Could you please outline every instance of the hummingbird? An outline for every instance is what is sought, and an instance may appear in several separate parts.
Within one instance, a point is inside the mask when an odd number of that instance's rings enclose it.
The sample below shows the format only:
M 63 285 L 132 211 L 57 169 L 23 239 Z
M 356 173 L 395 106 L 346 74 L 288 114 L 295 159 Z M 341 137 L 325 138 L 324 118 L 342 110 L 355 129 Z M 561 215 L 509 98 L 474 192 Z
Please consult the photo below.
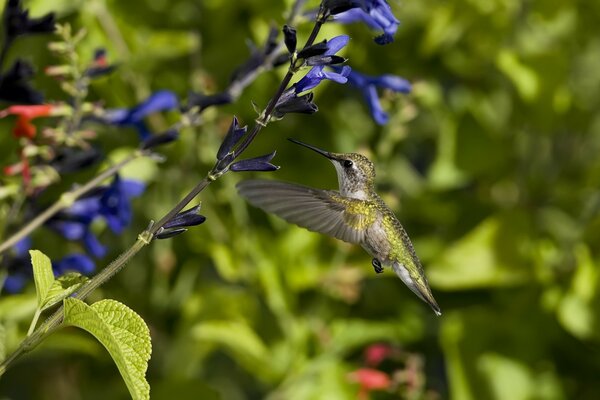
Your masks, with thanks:
M 385 267 L 391 267 L 406 286 L 433 309 L 437 316 L 441 315 L 441 311 L 432 294 L 423 269 L 407 233 L 392 211 L 384 202 L 375 191 L 375 171 L 373 163 L 365 156 L 355 153 L 332 153 L 290 138 L 293 143 L 303 146 L 314 151 L 330 160 L 336 169 L 339 185 L 339 191 L 317 189 L 291 183 L 271 180 L 245 180 L 237 184 L 238 193 L 253 205 L 278 216 L 289 222 L 310 230 L 334 237 L 343 241 L 360 245 L 373 257 L 372 265 L 376 273 L 381 273 Z

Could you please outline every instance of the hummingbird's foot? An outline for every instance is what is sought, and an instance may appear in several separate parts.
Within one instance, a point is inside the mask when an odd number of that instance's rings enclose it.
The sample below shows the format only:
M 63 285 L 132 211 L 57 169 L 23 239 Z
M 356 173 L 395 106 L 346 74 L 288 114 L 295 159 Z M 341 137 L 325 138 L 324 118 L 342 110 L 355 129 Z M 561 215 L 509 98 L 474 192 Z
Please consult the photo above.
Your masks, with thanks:
M 374 269 L 375 273 L 379 274 L 383 272 L 384 270 L 384 269 L 379 260 L 375 258 L 373 258 L 372 261 L 372 265 Z

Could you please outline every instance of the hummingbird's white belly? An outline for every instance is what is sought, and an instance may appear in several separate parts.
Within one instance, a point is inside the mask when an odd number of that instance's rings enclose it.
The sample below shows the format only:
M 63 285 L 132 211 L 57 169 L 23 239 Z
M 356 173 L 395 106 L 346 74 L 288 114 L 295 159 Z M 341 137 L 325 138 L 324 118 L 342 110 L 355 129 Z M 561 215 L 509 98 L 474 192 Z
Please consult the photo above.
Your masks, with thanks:
M 367 232 L 363 243 L 361 243 L 362 247 L 372 256 L 380 261 L 383 265 L 391 265 L 392 260 L 389 259 L 389 256 L 391 248 L 390 243 L 387 237 L 386 231 L 380 218 L 377 218 L 375 222 L 371 226 L 367 228 Z

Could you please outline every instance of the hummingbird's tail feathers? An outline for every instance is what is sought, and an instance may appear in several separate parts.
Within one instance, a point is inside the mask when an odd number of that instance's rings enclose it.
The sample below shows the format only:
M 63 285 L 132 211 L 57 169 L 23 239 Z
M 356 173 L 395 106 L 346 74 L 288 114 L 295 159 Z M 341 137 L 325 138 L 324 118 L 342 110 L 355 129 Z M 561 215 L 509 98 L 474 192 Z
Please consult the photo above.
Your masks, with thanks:
M 392 266 L 395 272 L 400 278 L 406 286 L 422 300 L 430 305 L 430 306 L 437 316 L 441 316 L 441 310 L 432 294 L 427 281 L 424 275 L 418 278 L 421 279 L 413 279 L 408 270 L 404 265 L 398 262 L 393 262 Z
M 363 240 L 364 230 L 356 229 L 347 222 L 348 217 L 345 204 L 333 200 L 339 197 L 339 193 L 331 191 L 315 189 L 295 184 L 271 180 L 247 180 L 239 182 L 236 186 L 240 195 L 250 202 L 254 206 L 274 214 L 287 221 L 313 231 L 329 235 L 350 243 L 359 243 Z

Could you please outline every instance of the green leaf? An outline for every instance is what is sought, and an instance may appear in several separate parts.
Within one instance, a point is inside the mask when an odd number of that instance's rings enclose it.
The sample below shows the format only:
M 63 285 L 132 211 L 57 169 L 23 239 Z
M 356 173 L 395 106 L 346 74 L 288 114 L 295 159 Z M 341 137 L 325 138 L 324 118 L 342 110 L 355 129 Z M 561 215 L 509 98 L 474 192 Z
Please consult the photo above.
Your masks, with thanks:
M 41 310 L 44 310 L 53 306 L 72 294 L 84 283 L 89 279 L 76 272 L 70 272 L 55 279 L 52 285 L 48 291 L 47 295 Z
M 532 272 L 526 261 L 525 246 L 528 242 L 530 235 L 527 225 L 528 217 L 520 213 L 490 216 L 456 242 L 451 245 L 437 258 L 428 265 L 427 272 L 430 283 L 435 287 L 447 290 L 457 290 L 492 287 L 513 286 L 524 284 L 530 279 Z
M 54 276 L 50 259 L 44 254 L 38 250 L 30 250 L 31 259 L 35 284 L 36 288 L 38 309 L 42 309 L 48 295 L 48 293 L 54 282 Z
M 268 348 L 254 330 L 244 322 L 230 321 L 206 321 L 198 324 L 191 329 L 192 337 L 202 343 L 213 343 L 221 345 L 226 348 L 233 357 L 250 371 L 265 376 L 269 376 L 273 373 L 267 367 L 269 364 L 270 353 Z
M 141 317 L 122 303 L 109 299 L 96 302 L 90 306 L 79 300 L 67 297 L 64 302 L 64 323 L 78 327 L 90 333 L 106 347 L 116 364 L 126 384 L 133 399 L 149 399 L 150 388 L 145 376 L 151 353 L 151 345 L 149 329 Z

